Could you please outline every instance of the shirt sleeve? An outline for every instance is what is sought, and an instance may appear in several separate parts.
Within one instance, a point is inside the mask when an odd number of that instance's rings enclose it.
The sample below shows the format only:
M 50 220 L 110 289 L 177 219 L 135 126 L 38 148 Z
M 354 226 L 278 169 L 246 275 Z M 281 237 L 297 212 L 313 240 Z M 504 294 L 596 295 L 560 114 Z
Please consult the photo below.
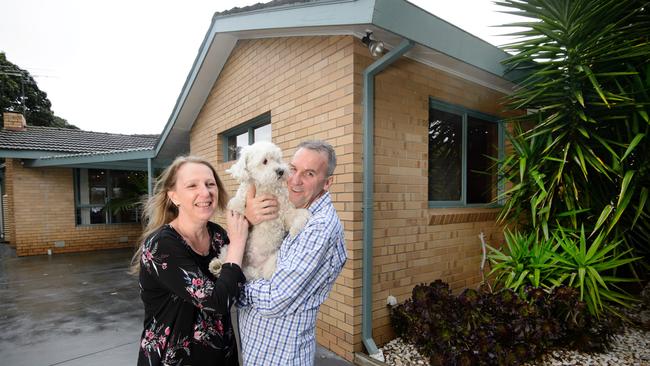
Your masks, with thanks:
M 293 243 L 284 255 L 284 260 L 278 260 L 278 265 L 274 274 L 270 279 L 260 279 L 246 283 L 244 288 L 243 295 L 239 300 L 238 306 L 252 306 L 263 315 L 269 317 L 278 317 L 298 311 L 305 304 L 307 299 L 326 284 L 330 274 L 327 254 L 332 243 L 331 230 L 323 221 L 316 221 L 310 223 L 296 239 L 298 243 Z
M 160 285 L 185 301 L 191 303 L 205 311 L 212 311 L 220 313 L 226 313 L 239 295 L 245 279 L 240 267 L 232 263 L 227 263 L 223 265 L 219 278 L 213 281 L 201 270 L 197 263 L 182 243 L 170 236 L 163 235 L 153 237 L 145 244 L 141 261 L 141 270 L 147 270 L 152 277 L 158 280 Z

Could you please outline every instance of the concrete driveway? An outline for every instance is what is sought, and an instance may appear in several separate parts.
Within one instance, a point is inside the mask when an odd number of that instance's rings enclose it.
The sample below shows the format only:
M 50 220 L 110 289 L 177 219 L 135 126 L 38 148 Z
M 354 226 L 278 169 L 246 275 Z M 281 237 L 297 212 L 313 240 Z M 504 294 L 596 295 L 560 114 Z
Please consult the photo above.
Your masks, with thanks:
M 65 366 L 90 365 L 135 365 L 137 357 L 139 337 L 142 327 L 143 310 L 139 295 L 137 279 L 126 273 L 132 250 L 114 250 L 93 252 L 17 258 L 5 244 L 0 244 L 0 335 L 0 364 L 18 366 L 61 365 Z M 319 347 L 316 366 L 347 366 L 352 365 L 332 353 Z

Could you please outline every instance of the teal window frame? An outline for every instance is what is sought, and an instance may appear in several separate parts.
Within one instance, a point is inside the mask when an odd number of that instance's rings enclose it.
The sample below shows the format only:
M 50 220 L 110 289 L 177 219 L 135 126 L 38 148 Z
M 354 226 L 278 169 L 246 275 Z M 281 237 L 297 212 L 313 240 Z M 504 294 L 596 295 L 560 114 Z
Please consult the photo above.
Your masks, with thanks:
M 485 121 L 497 123 L 498 147 L 497 145 L 499 161 L 504 159 L 505 135 L 504 121 L 497 117 L 473 110 L 458 105 L 440 101 L 430 97 L 429 100 L 429 109 L 433 108 L 444 112 L 456 114 L 462 117 L 462 144 L 461 151 L 462 155 L 461 160 L 461 195 L 460 200 L 448 201 L 428 201 L 428 208 L 446 208 L 469 207 L 499 207 L 503 205 L 503 201 L 500 198 L 505 188 L 505 183 L 502 176 L 497 176 L 497 189 L 496 193 L 497 201 L 489 203 L 467 203 L 467 177 L 468 141 L 468 117 L 474 117 Z
M 107 195 L 103 204 L 84 204 L 80 203 L 81 199 L 80 197 L 81 193 L 80 168 L 73 168 L 73 180 L 75 209 L 75 226 L 85 226 L 108 225 L 120 225 L 137 224 L 141 222 L 140 215 L 136 210 L 136 221 L 132 222 L 113 222 L 113 217 L 112 212 L 108 207 L 109 202 L 113 197 L 112 175 L 115 170 L 114 169 L 94 168 L 85 168 L 88 170 L 101 170 L 105 171 L 107 184 L 106 182 Z M 87 209 L 99 208 L 104 209 L 104 222 L 98 223 L 89 223 L 85 224 L 77 222 L 77 209 Z M 130 172 L 130 170 L 126 170 L 126 171 Z
M 260 127 L 271 124 L 271 114 L 270 111 L 249 120 L 240 125 L 225 131 L 220 135 L 222 135 L 221 139 L 223 147 L 222 149 L 224 162 L 232 161 L 235 159 L 229 159 L 228 142 L 229 138 L 240 135 L 244 133 L 248 133 L 248 144 L 250 145 L 254 143 L 254 130 Z

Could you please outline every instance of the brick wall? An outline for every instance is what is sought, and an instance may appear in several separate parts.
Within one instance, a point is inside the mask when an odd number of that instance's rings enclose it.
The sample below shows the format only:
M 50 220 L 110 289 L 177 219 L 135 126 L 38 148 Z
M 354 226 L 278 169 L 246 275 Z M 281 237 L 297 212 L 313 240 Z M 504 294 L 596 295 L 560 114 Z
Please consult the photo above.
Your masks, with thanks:
M 475 286 L 480 282 L 481 247 L 479 233 L 483 231 L 489 243 L 496 244 L 502 239 L 501 229 L 495 222 L 498 211 L 494 209 L 476 208 L 429 209 L 427 192 L 428 176 L 428 121 L 429 97 L 499 117 L 501 110 L 499 100 L 503 95 L 485 87 L 467 81 L 403 57 L 375 78 L 375 156 L 373 282 L 373 338 L 380 345 L 394 338 L 385 301 L 389 295 L 396 296 L 400 303 L 409 298 L 414 285 L 439 279 L 448 282 L 454 291 Z M 355 42 L 355 84 L 362 85 L 362 72 L 372 61 L 363 45 Z M 360 305 L 354 313 L 361 314 Z M 360 281 L 361 275 L 353 278 Z M 360 320 L 355 329 L 360 328 Z
M 3 112 L 3 120 L 4 126 L 3 124 L 4 129 L 16 131 L 24 131 L 26 126 L 26 121 L 24 117 L 21 113 L 9 112 Z
M 15 226 L 14 213 L 13 209 L 14 205 L 13 195 L 14 187 L 13 180 L 9 178 L 13 175 L 15 159 L 5 159 L 5 189 L 3 197 L 3 205 L 5 209 L 3 217 L 4 221 L 5 241 L 9 242 L 10 245 L 15 248 L 13 241 L 15 238 Z
M 75 221 L 73 178 L 71 168 L 24 168 L 17 159 L 6 159 L 6 173 L 9 227 L 9 240 L 19 256 L 46 254 L 49 248 L 55 253 L 72 252 L 128 247 L 134 247 L 141 230 L 140 224 L 96 225 L 76 226 Z M 64 241 L 65 247 L 55 247 L 55 242 Z M 126 236 L 127 242 L 123 241 Z
M 353 125 L 354 110 L 353 41 L 352 37 L 294 37 L 240 41 L 234 49 L 214 86 L 191 131 L 191 153 L 206 158 L 214 164 L 231 195 L 236 191 L 236 184 L 224 171 L 233 163 L 224 163 L 220 133 L 269 111 L 272 123 L 272 140 L 283 149 L 285 159 L 289 160 L 299 142 L 309 139 L 325 139 L 335 147 L 339 162 L 331 190 L 334 203 L 344 226 L 349 259 L 342 274 L 338 279 L 328 300 L 324 303 L 318 316 L 317 329 L 317 342 L 351 361 L 353 353 L 354 316 L 355 296 L 360 294 L 357 281 L 353 278 L 354 267 L 359 265 L 360 245 L 355 245 L 360 227 L 356 222 L 359 218 L 360 187 L 361 167 L 358 145 L 360 138 L 358 128 Z
M 214 163 L 231 195 L 236 189 L 236 183 L 223 172 L 233 163 L 224 163 L 221 133 L 270 110 L 272 125 L 272 140 L 282 148 L 288 161 L 300 141 L 314 138 L 327 140 L 335 147 L 339 162 L 331 191 L 335 205 L 344 225 L 348 260 L 329 297 L 320 309 L 317 326 L 317 342 L 351 361 L 355 352 L 364 351 L 361 339 L 362 235 L 362 71 L 373 61 L 358 39 L 348 36 L 279 38 L 239 41 L 216 82 L 191 131 L 191 152 Z M 498 93 L 407 59 L 402 59 L 377 76 L 376 83 L 375 163 L 375 236 L 373 279 L 373 336 L 380 345 L 393 337 L 385 304 L 389 293 L 404 302 L 414 285 L 440 278 L 450 283 L 455 290 L 474 285 L 479 281 L 480 243 L 477 235 L 483 231 L 491 243 L 500 240 L 500 231 L 494 222 L 496 211 L 489 209 L 427 209 L 428 96 L 490 114 L 499 114 Z

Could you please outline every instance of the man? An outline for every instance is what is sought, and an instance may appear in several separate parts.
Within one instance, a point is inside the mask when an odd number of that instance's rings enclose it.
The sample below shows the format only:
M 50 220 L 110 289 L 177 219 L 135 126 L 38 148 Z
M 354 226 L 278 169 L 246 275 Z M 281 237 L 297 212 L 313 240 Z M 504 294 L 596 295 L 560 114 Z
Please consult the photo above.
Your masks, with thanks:
M 315 326 L 319 306 L 324 302 L 346 260 L 346 252 L 342 225 L 333 206 L 328 190 L 333 180 L 332 175 L 336 165 L 336 155 L 331 145 L 322 141 L 308 141 L 300 144 L 290 164 L 291 173 L 288 179 L 289 199 L 297 208 L 307 208 L 312 215 L 302 232 L 293 238 L 286 237 L 278 253 L 276 273 L 269 279 L 259 279 L 246 284 L 240 304 L 238 315 L 244 365 L 264 366 L 313 365 L 316 351 Z M 271 195 L 247 199 L 246 216 L 253 225 L 277 215 L 277 202 Z

